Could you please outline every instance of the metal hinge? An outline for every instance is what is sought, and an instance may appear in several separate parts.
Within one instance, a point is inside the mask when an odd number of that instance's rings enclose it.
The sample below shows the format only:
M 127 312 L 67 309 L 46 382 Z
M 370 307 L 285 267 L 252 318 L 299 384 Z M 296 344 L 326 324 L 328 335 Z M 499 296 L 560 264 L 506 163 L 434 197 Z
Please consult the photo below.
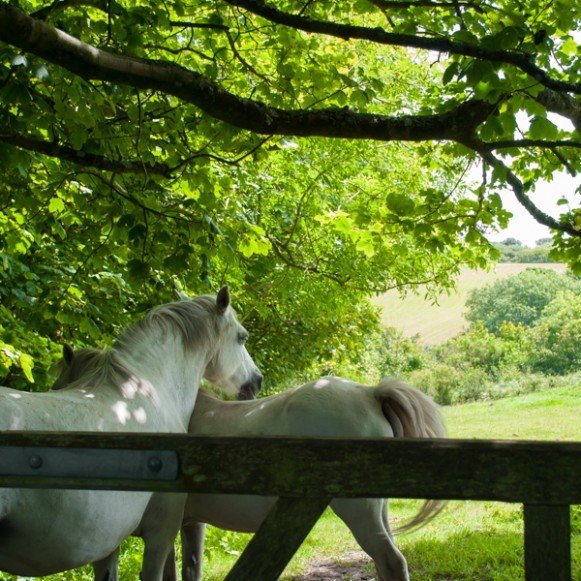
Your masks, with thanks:
M 177 479 L 179 472 L 179 459 L 176 451 L 104 449 L 62 448 L 7 446 L 0 448 L 0 476 L 32 476 L 86 478 L 98 479 L 103 478 L 138 480 L 170 481 Z

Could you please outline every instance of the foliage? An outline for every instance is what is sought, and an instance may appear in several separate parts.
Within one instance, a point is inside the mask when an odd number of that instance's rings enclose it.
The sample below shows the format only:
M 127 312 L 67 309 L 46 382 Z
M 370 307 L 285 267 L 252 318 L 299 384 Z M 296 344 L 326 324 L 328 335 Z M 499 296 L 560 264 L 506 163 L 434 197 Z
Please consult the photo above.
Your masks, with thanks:
M 113 179 L 93 171 L 80 171 L 62 161 L 38 160 L 25 153 L 27 177 L 5 168 L 8 186 L 3 194 L 0 250 L 5 266 L 0 283 L 4 340 L 35 360 L 36 389 L 46 386 L 46 369 L 59 352 L 62 341 L 90 346 L 108 344 L 119 331 L 154 304 L 171 300 L 174 285 L 193 293 L 210 292 L 225 282 L 233 286 L 237 308 L 254 336 L 250 346 L 259 364 L 266 370 L 270 385 L 278 388 L 327 371 L 343 373 L 363 364 L 367 338 L 379 325 L 364 298 L 371 292 L 425 282 L 428 290 L 450 285 L 460 263 L 485 265 L 490 249 L 480 237 L 465 238 L 476 211 L 481 222 L 494 223 L 494 207 L 470 198 L 446 174 L 454 162 L 433 152 L 430 175 L 422 171 L 422 153 L 408 147 L 367 144 L 363 158 L 356 143 L 302 140 L 271 140 L 267 154 L 263 149 L 232 167 L 206 158 L 175 181 L 138 181 L 134 176 L 118 175 Z M 17 354 L 3 382 L 20 388 L 28 383 Z M 410 64 L 400 59 L 403 73 Z M 458 208 L 469 215 L 457 217 Z
M 422 368 L 403 375 L 412 384 L 426 392 L 442 405 L 485 399 L 494 399 L 544 389 L 553 385 L 555 381 L 554 377 L 577 373 L 581 370 L 581 343 L 579 339 L 581 316 L 578 311 L 579 295 L 564 292 L 547 306 L 540 321 L 534 327 L 526 328 L 507 323 L 503 324 L 498 334 L 489 333 L 479 322 L 457 337 L 426 351 L 424 355 Z
M 577 293 L 581 293 L 581 280 L 575 277 L 567 275 L 561 275 L 553 271 L 545 269 L 531 268 L 511 277 L 498 280 L 493 283 L 482 288 L 473 290 L 466 303 L 468 309 L 466 316 L 468 320 L 473 322 L 481 321 L 486 329 L 493 333 L 498 333 L 502 324 L 508 322 L 528 327 L 534 324 L 539 318 L 543 310 L 560 290 L 570 290 Z
M 530 362 L 532 370 L 552 374 L 563 374 L 581 369 L 581 292 L 561 291 L 547 306 L 543 311 L 541 317 L 531 331 L 532 339 L 532 348 L 530 354 Z
M 205 168 L 206 178 L 193 193 L 183 182 L 183 194 L 173 195 L 156 187 L 144 190 L 139 204 L 127 193 L 136 180 L 119 177 L 114 188 L 80 172 L 72 173 L 49 190 L 55 174 L 44 173 L 40 165 L 34 178 L 26 181 L 16 176 L 4 194 L 4 244 L 0 249 L 6 265 L 1 281 L 3 340 L 36 361 L 37 388 L 46 386 L 46 368 L 59 352 L 61 343 L 107 345 L 119 331 L 155 303 L 171 300 L 174 285 L 193 293 L 210 292 L 224 282 L 233 286 L 236 306 L 254 337 L 250 346 L 273 386 L 286 385 L 322 372 L 350 369 L 365 355 L 366 337 L 378 329 L 378 321 L 364 298 L 371 292 L 423 281 L 429 289 L 450 285 L 460 262 L 484 264 L 489 248 L 465 242 L 465 222 L 453 219 L 455 210 L 446 193 L 448 178 L 436 164 L 429 179 L 419 171 L 420 160 L 408 149 L 368 146 L 366 162 L 356 156 L 356 145 L 299 140 L 280 144 L 270 155 L 226 169 L 211 164 Z M 409 216 L 401 213 L 392 197 L 403 187 L 409 192 L 409 200 L 418 200 Z M 18 354 L 3 382 L 15 387 L 26 384 Z M 434 238 L 432 222 L 446 219 L 448 225 L 440 240 Z M 370 165 L 390 173 L 393 181 L 372 179 Z M 437 182 L 442 187 L 425 199 L 422 192 Z M 452 256 L 441 252 L 442 244 L 454 250 Z M 300 182 L 290 168 L 303 172 Z M 477 204 L 465 198 L 465 208 Z M 418 171 L 409 171 L 417 162 Z
M 517 10 L 506 0 L 495 6 L 435 2 L 433 7 L 388 5 L 383 2 L 266 2 L 245 0 L 141 3 L 136 0 L 46 3 L 36 0 L 0 4 L 0 171 L 5 185 L 0 196 L 0 284 L 2 336 L 0 374 L 9 386 L 44 389 L 47 367 L 65 340 L 78 345 L 104 345 L 152 305 L 171 299 L 174 285 L 193 293 L 213 291 L 223 282 L 232 285 L 238 307 L 254 337 L 253 351 L 276 387 L 322 371 L 362 370 L 367 364 L 365 337 L 378 326 L 365 298 L 374 293 L 428 283 L 428 292 L 451 285 L 460 265 L 485 266 L 496 254 L 485 234 L 506 224 L 508 217 L 498 192 L 508 186 L 537 219 L 553 228 L 553 252 L 579 269 L 579 231 L 572 193 L 562 197 L 562 217 L 544 217 L 527 196 L 537 179 L 550 179 L 557 171 L 581 169 L 575 133 L 554 123 L 553 113 L 576 123 L 580 66 L 573 35 L 579 15 L 562 0 L 549 7 L 529 0 Z M 480 161 L 486 165 L 482 182 L 468 189 L 462 178 Z
M 423 367 L 425 363 L 425 356 L 423 350 L 417 341 L 417 337 L 410 338 L 406 338 L 401 331 L 394 327 L 387 327 L 383 331 L 379 340 L 378 355 L 379 356 L 378 367 L 380 377 L 395 376 L 401 376 L 401 375 Z

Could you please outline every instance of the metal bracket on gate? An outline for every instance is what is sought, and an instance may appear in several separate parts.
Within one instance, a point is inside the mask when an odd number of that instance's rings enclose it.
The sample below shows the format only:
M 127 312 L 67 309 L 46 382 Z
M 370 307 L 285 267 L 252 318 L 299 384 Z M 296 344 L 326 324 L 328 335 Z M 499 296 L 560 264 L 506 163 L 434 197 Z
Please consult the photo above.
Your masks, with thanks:
M 106 449 L 61 448 L 10 446 L 0 447 L 0 476 L 33 476 L 101 479 L 105 478 L 134 480 L 169 481 L 177 479 L 179 471 L 179 463 L 178 454 L 174 451 Z

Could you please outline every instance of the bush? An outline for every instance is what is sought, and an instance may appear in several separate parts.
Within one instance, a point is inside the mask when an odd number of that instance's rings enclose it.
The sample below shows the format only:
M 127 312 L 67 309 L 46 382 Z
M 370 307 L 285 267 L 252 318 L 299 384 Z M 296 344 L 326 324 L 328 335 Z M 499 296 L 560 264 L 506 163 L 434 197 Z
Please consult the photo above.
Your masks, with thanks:
M 405 378 L 410 384 L 419 389 L 431 397 L 440 405 L 449 405 L 455 402 L 454 393 L 457 391 L 461 381 L 462 374 L 458 369 L 443 363 L 434 363 L 428 367 L 411 372 L 406 374 Z
M 405 374 L 405 380 L 431 397 L 440 405 L 447 405 L 487 398 L 492 389 L 492 383 L 489 377 L 482 369 L 472 368 L 466 371 L 441 362 L 434 362 L 431 366 Z
M 381 377 L 392 376 L 397 376 L 423 367 L 425 358 L 424 349 L 417 343 L 417 337 L 409 338 L 405 337 L 401 331 L 393 327 L 389 327 L 384 330 L 381 338 L 381 343 L 378 355 L 379 363 L 379 372 Z
M 531 351 L 531 366 L 533 370 L 550 374 L 564 374 L 581 370 L 581 294 L 576 294 L 572 292 L 560 292 L 554 300 L 544 309 L 541 317 L 531 333 L 533 347 Z
M 417 338 L 405 338 L 400 330 L 392 328 L 386 330 L 371 360 L 376 360 L 381 375 L 397 375 L 431 396 L 440 404 L 444 405 L 481 399 L 492 399 L 534 391 L 551 386 L 556 379 L 551 376 L 581 372 L 581 281 L 574 277 L 540 269 L 530 269 L 514 277 L 505 284 L 500 280 L 472 302 L 473 314 L 478 312 L 478 316 L 469 329 L 440 345 L 427 349 L 418 344 Z M 553 291 L 562 286 L 567 290 Z M 488 321 L 478 320 L 486 316 Z M 486 327 L 488 322 L 493 329 Z
M 460 335 L 424 353 L 422 367 L 405 375 L 407 380 L 443 405 L 485 399 L 494 399 L 534 391 L 551 385 L 552 380 L 547 374 L 562 375 L 581 371 L 581 296 L 570 292 L 559 293 L 544 310 L 538 324 L 530 328 L 510 323 L 502 324 L 497 334 L 489 333 L 481 323 L 476 323 Z
M 514 370 L 523 370 L 527 368 L 530 349 L 530 341 L 524 327 L 510 323 L 505 323 L 501 326 L 497 335 L 489 332 L 481 322 L 477 322 L 468 329 L 458 336 L 434 348 L 432 353 L 436 359 L 464 371 L 476 368 L 486 373 L 490 379 L 497 380 L 510 373 Z

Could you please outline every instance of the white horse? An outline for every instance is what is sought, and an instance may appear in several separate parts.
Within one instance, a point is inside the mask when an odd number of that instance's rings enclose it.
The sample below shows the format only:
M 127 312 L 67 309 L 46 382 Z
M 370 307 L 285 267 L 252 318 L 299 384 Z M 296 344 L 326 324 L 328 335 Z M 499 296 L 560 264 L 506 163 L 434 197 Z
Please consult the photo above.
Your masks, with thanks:
M 437 405 L 419 390 L 393 379 L 384 380 L 376 387 L 370 388 L 339 378 L 328 377 L 276 395 L 252 401 L 236 402 L 221 400 L 201 389 L 189 426 L 189 433 L 198 435 L 342 437 L 340 438 L 446 437 L 446 431 Z M 256 532 L 277 498 L 246 495 L 202 494 L 190 493 L 187 500 L 182 529 L 182 575 L 184 581 L 200 580 L 204 538 L 204 523 L 239 532 Z M 406 560 L 395 545 L 387 519 L 387 499 L 334 499 L 329 506 L 347 525 L 364 551 L 374 560 L 380 581 L 407 581 L 409 577 Z M 443 507 L 443 501 L 426 501 L 416 516 L 399 530 L 416 527 L 434 517 Z M 94 350 L 81 350 L 75 357 L 78 366 L 91 365 L 101 352 Z
M 260 387 L 261 375 L 244 346 L 248 333 L 238 322 L 230 304 L 228 291 L 225 286 L 216 296 L 202 296 L 161 306 L 153 310 L 142 320 L 124 332 L 110 351 L 105 352 L 100 361 L 59 392 L 30 393 L 0 387 L 0 430 L 34 430 L 114 432 L 166 432 L 183 433 L 187 431 L 201 379 L 205 378 L 231 393 L 256 391 Z M 0 570 L 24 576 L 39 576 L 78 567 L 93 562 L 98 579 L 116 579 L 116 573 L 107 570 L 110 558 L 122 540 L 132 534 L 142 522 L 149 522 L 160 516 L 145 548 L 142 575 L 143 581 L 160 581 L 165 562 L 182 519 L 185 495 L 142 492 L 64 490 L 0 489 Z

